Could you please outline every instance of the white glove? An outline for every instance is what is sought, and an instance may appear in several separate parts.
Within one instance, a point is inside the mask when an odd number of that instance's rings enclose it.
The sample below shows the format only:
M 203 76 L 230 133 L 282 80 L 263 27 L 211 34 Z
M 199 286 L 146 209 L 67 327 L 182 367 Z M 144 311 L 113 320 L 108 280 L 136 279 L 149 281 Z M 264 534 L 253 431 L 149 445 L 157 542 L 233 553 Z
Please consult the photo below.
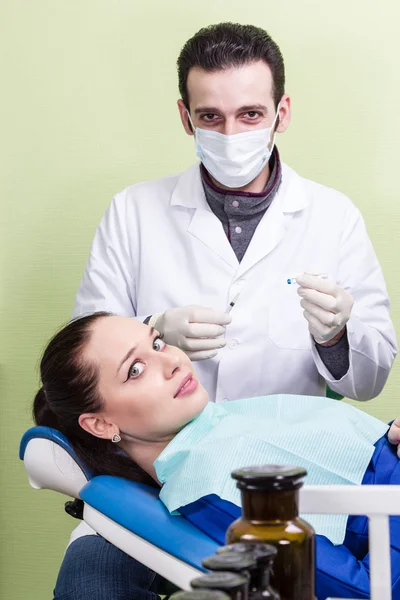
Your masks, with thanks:
M 225 334 L 225 325 L 229 324 L 232 320 L 229 314 L 198 306 L 189 306 L 169 309 L 163 313 L 154 315 L 150 318 L 149 325 L 157 329 L 163 336 L 164 341 L 168 344 L 178 347 L 186 353 L 191 360 L 203 360 L 214 357 L 219 349 L 225 346 L 227 342 L 222 338 Z
M 331 279 L 323 279 L 317 276 L 305 274 L 296 276 L 296 281 L 299 285 L 298 292 L 302 299 L 301 304 L 304 310 L 304 315 L 309 325 L 309 330 L 315 341 L 320 344 L 324 344 L 330 341 L 343 331 L 350 317 L 354 302 L 353 298 L 347 291 L 340 287 Z

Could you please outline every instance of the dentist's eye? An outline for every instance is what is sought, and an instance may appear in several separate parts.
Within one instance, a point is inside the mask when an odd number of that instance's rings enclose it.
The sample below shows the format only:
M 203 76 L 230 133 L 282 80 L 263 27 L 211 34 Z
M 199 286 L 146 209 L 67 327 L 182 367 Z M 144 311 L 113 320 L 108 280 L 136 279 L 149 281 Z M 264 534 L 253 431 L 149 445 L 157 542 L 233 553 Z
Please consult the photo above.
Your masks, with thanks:
M 201 114 L 199 118 L 201 122 L 208 124 L 212 124 L 216 122 L 220 117 L 217 115 L 212 113 L 209 113 L 205 114 Z
M 248 111 L 248 112 L 244 114 L 244 117 L 250 121 L 253 120 L 253 121 L 263 117 L 262 113 L 261 113 L 257 111 Z
M 144 364 L 140 362 L 136 362 L 131 365 L 131 366 L 128 372 L 128 378 L 134 379 L 138 377 L 142 374 L 144 370 Z
M 153 345 L 153 349 L 158 352 L 163 350 L 166 346 L 166 344 L 162 339 L 161 337 L 158 337 L 154 339 Z

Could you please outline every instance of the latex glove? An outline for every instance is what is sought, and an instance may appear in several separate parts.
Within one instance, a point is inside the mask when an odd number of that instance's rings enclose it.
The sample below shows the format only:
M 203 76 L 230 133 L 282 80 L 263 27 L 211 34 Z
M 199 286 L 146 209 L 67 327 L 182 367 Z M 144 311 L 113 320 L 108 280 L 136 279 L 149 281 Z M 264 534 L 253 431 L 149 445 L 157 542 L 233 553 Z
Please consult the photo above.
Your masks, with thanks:
M 325 344 L 336 338 L 340 338 L 342 333 L 350 317 L 354 302 L 353 298 L 347 291 L 340 287 L 331 279 L 323 279 L 314 275 L 302 274 L 296 277 L 296 280 L 299 285 L 298 292 L 302 299 L 301 304 L 304 310 L 304 315 L 308 322 L 309 326 L 309 330 L 315 341 L 320 344 Z
M 219 349 L 225 346 L 227 342 L 222 338 L 225 334 L 225 325 L 229 324 L 232 320 L 229 314 L 198 306 L 189 306 L 169 309 L 163 313 L 154 315 L 150 318 L 149 325 L 157 329 L 163 336 L 164 341 L 168 344 L 178 347 L 186 353 L 191 360 L 203 360 L 214 357 Z
M 400 459 L 400 417 L 398 417 L 392 424 L 388 432 L 388 438 L 390 443 L 397 446 L 397 454 Z

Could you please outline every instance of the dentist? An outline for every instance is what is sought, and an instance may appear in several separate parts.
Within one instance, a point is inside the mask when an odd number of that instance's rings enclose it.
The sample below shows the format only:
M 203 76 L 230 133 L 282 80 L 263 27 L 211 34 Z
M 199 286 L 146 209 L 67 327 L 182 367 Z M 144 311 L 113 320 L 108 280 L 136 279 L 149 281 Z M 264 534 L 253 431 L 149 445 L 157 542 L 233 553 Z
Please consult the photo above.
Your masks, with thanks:
M 84 276 L 76 297 L 74 316 L 104 310 L 141 319 L 158 329 L 167 343 L 178 346 L 190 356 L 212 400 L 219 401 L 274 393 L 325 394 L 326 382 L 333 391 L 353 399 L 366 400 L 378 395 L 385 384 L 397 350 L 384 279 L 359 211 L 345 195 L 305 179 L 281 162 L 275 142 L 276 133 L 284 133 L 290 122 L 290 98 L 285 92 L 284 62 L 279 48 L 263 29 L 226 23 L 203 29 L 186 43 L 177 61 L 181 99 L 177 103 L 185 133 L 193 135 L 200 163 L 181 174 L 128 187 L 116 195 L 97 230 Z M 298 273 L 328 273 L 328 279 L 307 275 L 297 276 L 298 286 L 287 285 L 287 276 Z M 225 314 L 226 306 L 240 294 L 230 315 Z

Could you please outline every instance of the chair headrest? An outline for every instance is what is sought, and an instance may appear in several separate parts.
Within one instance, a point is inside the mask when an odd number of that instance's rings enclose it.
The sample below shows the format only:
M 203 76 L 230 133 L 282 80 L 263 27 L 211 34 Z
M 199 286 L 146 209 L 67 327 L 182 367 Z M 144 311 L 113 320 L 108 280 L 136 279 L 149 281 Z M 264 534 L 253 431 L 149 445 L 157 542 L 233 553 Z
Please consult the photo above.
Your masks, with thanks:
M 19 451 L 19 459 L 24 460 L 26 448 L 30 441 L 36 439 L 45 439 L 55 443 L 67 452 L 78 465 L 88 480 L 94 476 L 94 474 L 83 462 L 77 455 L 67 437 L 60 432 L 52 428 L 44 426 L 37 426 L 31 428 L 25 432 L 21 439 Z
M 47 489 L 56 491 L 75 498 L 80 498 L 80 489 L 95 475 L 77 455 L 68 439 L 57 430 L 47 427 L 40 426 L 29 429 L 23 436 L 20 443 L 19 458 L 23 460 L 30 484 L 34 489 Z

